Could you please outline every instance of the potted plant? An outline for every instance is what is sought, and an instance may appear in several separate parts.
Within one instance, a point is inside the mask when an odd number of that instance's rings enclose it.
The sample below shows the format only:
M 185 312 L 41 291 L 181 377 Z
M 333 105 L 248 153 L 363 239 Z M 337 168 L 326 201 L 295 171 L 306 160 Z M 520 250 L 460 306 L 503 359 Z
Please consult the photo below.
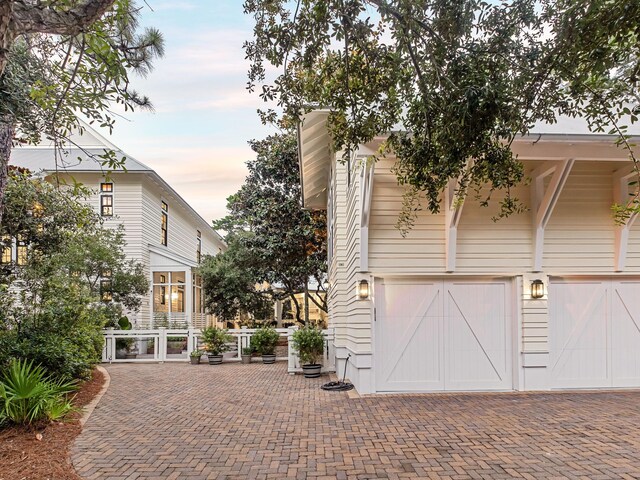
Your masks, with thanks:
M 196 365 L 199 364 L 203 353 L 201 350 L 193 350 L 190 354 L 190 361 L 192 365 Z
M 208 360 L 210 365 L 214 365 L 221 364 L 223 359 L 223 353 L 229 349 L 227 344 L 233 340 L 233 336 L 229 335 L 227 329 L 223 329 L 213 326 L 212 327 L 208 327 L 202 330 L 202 337 L 207 353 Z
M 250 364 L 253 351 L 253 347 L 249 346 L 243 348 L 241 354 L 241 360 L 243 364 Z
M 260 353 L 262 356 L 263 363 L 268 364 L 274 364 L 276 358 L 275 351 L 279 337 L 279 335 L 274 327 L 266 326 L 262 327 L 258 328 L 251 338 L 251 343 L 256 351 Z
M 317 362 L 322 358 L 324 347 L 324 337 L 321 330 L 314 326 L 306 326 L 293 332 L 292 341 L 292 347 L 297 353 L 301 361 L 304 374 L 306 378 L 316 378 L 320 376 L 322 365 Z

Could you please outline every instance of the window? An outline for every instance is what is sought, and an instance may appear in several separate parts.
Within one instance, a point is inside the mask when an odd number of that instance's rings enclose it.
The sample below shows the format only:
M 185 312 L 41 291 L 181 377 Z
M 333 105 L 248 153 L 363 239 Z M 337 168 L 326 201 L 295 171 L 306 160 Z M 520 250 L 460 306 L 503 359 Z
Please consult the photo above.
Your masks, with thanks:
M 153 315 L 155 327 L 165 327 L 180 328 L 188 323 L 187 313 L 185 310 L 186 299 L 185 282 L 186 277 L 185 272 L 153 272 Z
M 100 287 L 101 297 L 103 302 L 108 302 L 112 300 L 113 299 L 112 288 L 112 283 L 111 279 L 102 279 L 100 282 Z
M 0 260 L 2 264 L 10 264 L 13 260 L 13 243 L 12 239 L 8 236 L 3 236 L 1 240 L 1 246 L 2 250 L 1 254 L 1 258 Z
M 27 243 L 21 235 L 18 235 L 16 245 L 16 261 L 18 265 L 25 265 L 27 262 Z
M 113 217 L 113 183 L 100 183 L 100 215 L 104 217 Z
M 201 231 L 197 230 L 197 238 L 196 253 L 197 263 L 201 263 L 201 254 L 202 244 Z
M 163 201 L 161 204 L 162 209 L 161 216 L 162 214 L 161 221 L 161 244 L 167 247 L 168 243 L 168 204 Z

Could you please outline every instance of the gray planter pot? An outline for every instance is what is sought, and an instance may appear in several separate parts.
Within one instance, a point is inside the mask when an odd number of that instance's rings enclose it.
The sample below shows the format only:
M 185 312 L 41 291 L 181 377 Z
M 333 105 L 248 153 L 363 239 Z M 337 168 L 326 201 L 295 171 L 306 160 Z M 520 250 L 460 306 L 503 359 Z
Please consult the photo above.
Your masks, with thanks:
M 276 359 L 276 355 L 274 354 L 270 355 L 266 354 L 263 354 L 262 357 L 263 363 L 266 364 L 271 364 L 275 363 Z
M 320 377 L 322 365 L 320 364 L 308 364 L 302 366 L 303 371 L 305 378 L 316 378 Z
M 251 362 L 251 355 L 241 355 L 241 360 L 242 364 L 250 364 Z
M 223 355 L 207 355 L 209 365 L 218 365 L 222 363 L 223 359 Z
M 201 357 L 190 357 L 190 362 L 193 366 L 194 365 L 200 364 Z
M 137 358 L 137 354 L 135 353 L 126 353 L 125 356 L 126 359 L 135 359 Z

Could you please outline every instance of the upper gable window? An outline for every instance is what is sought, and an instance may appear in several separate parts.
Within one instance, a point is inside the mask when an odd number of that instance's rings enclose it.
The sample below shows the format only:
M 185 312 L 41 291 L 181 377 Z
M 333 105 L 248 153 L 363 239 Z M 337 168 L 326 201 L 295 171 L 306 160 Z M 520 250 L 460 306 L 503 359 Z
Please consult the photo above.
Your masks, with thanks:
M 167 247 L 168 243 L 168 204 L 162 200 L 161 205 L 161 244 Z
M 201 263 L 201 256 L 202 244 L 201 231 L 197 229 L 197 236 L 196 243 L 197 241 L 196 250 L 197 263 Z
M 113 183 L 100 183 L 100 215 L 104 217 L 113 217 Z

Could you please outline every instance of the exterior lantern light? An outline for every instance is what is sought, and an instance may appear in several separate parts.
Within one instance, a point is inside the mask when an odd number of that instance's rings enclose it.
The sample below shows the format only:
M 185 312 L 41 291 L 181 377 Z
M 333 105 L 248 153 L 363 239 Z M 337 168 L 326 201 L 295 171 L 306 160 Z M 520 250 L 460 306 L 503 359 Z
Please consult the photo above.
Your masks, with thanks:
M 531 298 L 535 299 L 539 299 L 544 297 L 545 292 L 544 291 L 544 284 L 542 280 L 538 279 L 531 281 Z
M 369 298 L 370 292 L 369 285 L 368 281 L 363 279 L 359 282 L 358 289 L 358 295 L 359 299 L 364 300 Z

